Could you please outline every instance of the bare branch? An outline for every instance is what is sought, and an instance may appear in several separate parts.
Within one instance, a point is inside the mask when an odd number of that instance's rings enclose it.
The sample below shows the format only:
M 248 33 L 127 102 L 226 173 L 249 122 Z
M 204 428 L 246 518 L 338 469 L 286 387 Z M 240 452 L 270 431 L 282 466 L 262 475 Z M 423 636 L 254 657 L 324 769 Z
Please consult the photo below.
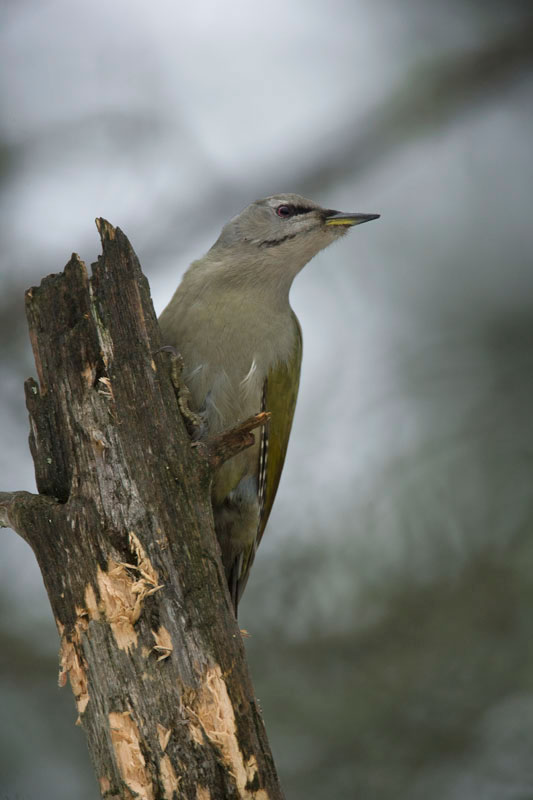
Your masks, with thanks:
M 0 492 L 0 527 L 7 527 L 12 529 L 31 545 L 33 540 L 34 529 L 32 522 L 35 516 L 45 516 L 57 503 L 56 499 L 30 493 L 26 491 L 16 491 L 14 492 Z
M 205 448 L 208 461 L 212 469 L 215 469 L 230 458 L 253 445 L 255 440 L 252 431 L 267 424 L 271 416 L 270 412 L 262 412 L 249 418 L 234 428 L 229 429 L 214 437 L 209 438 L 206 443 L 194 443 L 201 448 Z

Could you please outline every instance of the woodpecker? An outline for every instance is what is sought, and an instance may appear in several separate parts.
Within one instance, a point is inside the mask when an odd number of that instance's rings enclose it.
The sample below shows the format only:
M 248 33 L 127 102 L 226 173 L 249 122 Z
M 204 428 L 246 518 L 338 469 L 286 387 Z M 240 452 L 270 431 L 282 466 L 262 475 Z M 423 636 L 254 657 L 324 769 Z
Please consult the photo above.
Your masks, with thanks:
M 253 202 L 224 226 L 218 239 L 204 257 L 192 263 L 159 320 L 164 344 L 175 347 L 184 360 L 183 378 L 191 394 L 191 408 L 203 419 L 203 435 L 212 436 L 263 410 L 271 413 L 270 422 L 256 434 L 256 444 L 222 464 L 213 478 L 212 491 L 213 514 L 222 560 L 235 613 L 274 502 L 286 454 L 298 392 L 302 351 L 301 327 L 288 299 L 294 278 L 314 255 L 345 234 L 352 227 L 378 218 L 379 214 L 345 213 L 327 209 L 296 194 L 280 194 Z

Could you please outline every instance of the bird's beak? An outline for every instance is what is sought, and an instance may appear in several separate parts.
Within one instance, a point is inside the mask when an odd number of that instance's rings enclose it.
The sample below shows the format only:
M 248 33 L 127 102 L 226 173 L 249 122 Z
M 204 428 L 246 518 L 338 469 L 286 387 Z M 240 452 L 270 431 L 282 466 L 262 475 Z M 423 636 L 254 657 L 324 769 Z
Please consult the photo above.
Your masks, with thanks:
M 326 212 L 325 219 L 325 224 L 328 226 L 338 225 L 351 227 L 357 225 L 379 218 L 379 214 L 347 213 L 346 213 L 331 210 Z

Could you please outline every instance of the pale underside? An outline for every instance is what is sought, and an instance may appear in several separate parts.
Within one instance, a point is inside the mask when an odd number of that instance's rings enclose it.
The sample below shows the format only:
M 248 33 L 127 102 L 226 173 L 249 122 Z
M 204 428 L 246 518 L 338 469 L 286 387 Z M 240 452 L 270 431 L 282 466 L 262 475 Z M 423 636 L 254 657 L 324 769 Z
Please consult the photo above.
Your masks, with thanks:
M 160 319 L 164 344 L 174 345 L 182 355 L 185 365 L 183 377 L 191 393 L 193 410 L 198 411 L 206 421 L 206 435 L 216 434 L 263 410 L 271 411 L 273 416 L 267 430 L 255 436 L 255 444 L 224 464 L 213 478 L 212 496 L 215 525 L 230 590 L 235 608 L 244 588 L 255 553 L 273 502 L 282 468 L 296 400 L 301 358 L 301 336 L 298 322 L 288 302 L 275 310 L 268 304 L 258 305 L 256 297 L 248 297 L 241 291 L 201 292 L 191 301 L 191 292 L 184 291 L 184 302 L 179 302 L 183 283 Z M 270 456 L 270 441 L 274 438 L 275 446 Z

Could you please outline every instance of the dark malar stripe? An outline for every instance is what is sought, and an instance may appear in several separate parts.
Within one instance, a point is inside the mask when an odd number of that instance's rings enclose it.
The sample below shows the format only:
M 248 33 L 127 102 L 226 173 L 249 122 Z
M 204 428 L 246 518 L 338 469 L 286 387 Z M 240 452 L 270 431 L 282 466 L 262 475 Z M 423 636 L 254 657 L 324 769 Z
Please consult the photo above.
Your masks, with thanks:
M 277 246 L 285 241 L 294 238 L 297 234 L 293 232 L 292 234 L 288 234 L 278 239 L 265 240 L 259 243 L 259 247 L 273 247 Z

